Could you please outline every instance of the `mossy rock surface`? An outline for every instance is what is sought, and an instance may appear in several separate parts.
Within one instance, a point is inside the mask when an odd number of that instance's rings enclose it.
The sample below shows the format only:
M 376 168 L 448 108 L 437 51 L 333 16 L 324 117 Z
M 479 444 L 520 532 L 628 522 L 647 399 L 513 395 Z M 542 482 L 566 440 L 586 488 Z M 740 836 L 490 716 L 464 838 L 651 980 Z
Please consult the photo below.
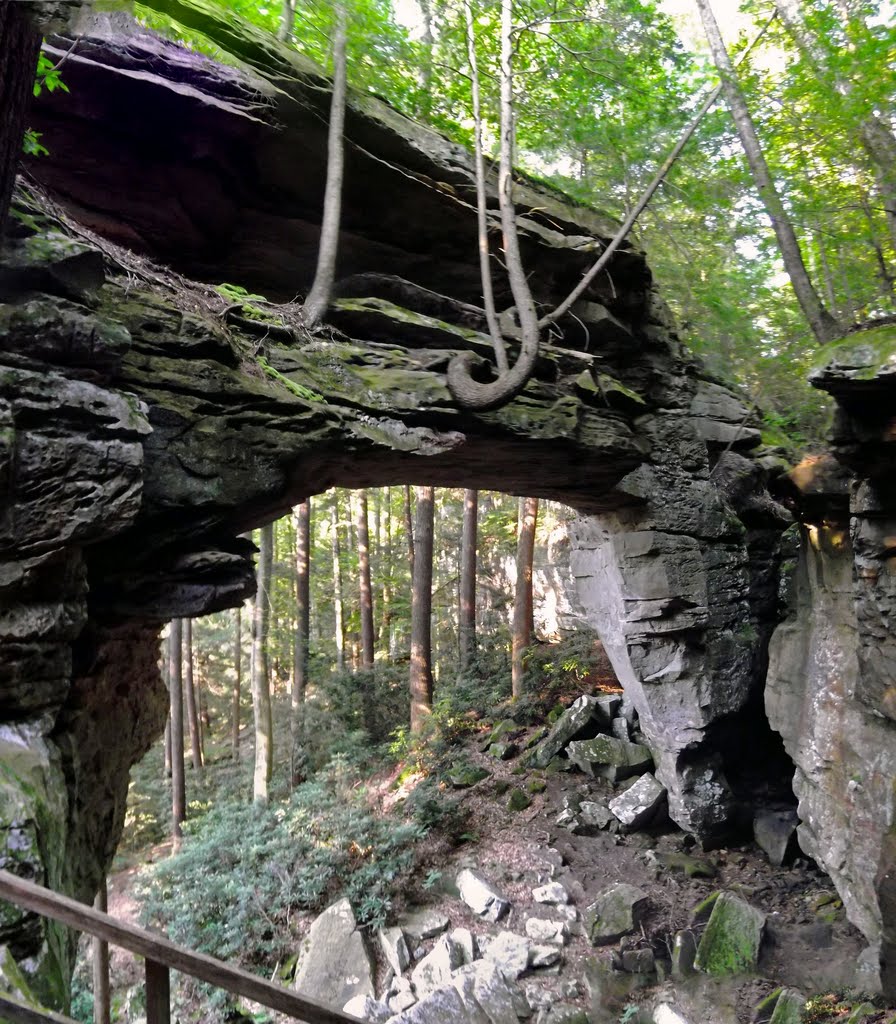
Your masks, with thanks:
M 699 943 L 695 964 L 698 970 L 716 976 L 735 975 L 756 971 L 766 918 L 763 913 L 732 893 L 722 892 L 714 901 L 708 923 Z
M 448 780 L 454 788 L 470 788 L 489 776 L 489 772 L 482 768 L 467 764 L 456 764 L 448 771 L 447 776 Z
M 521 790 L 515 788 L 510 794 L 507 803 L 507 807 L 509 811 L 518 812 L 524 810 L 531 805 L 531 797 Z

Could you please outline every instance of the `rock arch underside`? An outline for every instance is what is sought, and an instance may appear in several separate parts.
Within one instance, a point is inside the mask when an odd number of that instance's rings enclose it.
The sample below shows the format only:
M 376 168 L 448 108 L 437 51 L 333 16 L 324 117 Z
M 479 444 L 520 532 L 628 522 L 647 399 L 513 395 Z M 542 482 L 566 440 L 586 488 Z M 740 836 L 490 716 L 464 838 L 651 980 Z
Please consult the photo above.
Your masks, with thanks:
M 351 102 L 339 285 L 327 328 L 308 337 L 289 304 L 259 323 L 202 282 L 235 282 L 282 304 L 307 288 L 316 254 L 325 163 L 327 84 L 315 68 L 260 34 L 224 34 L 240 63 L 226 67 L 109 19 L 90 22 L 66 66 L 69 95 L 44 95 L 30 118 L 50 149 L 20 185 L 0 275 L 0 862 L 81 899 L 91 899 L 111 859 L 122 829 L 129 768 L 161 733 L 168 699 L 158 671 L 159 627 L 171 617 L 199 615 L 237 604 L 254 589 L 252 547 L 238 536 L 330 486 L 372 486 L 409 482 L 485 487 L 564 501 L 580 513 L 571 528 L 568 585 L 582 616 L 598 629 L 652 746 L 674 820 L 707 845 L 724 839 L 738 810 L 725 779 L 724 751 L 764 689 L 768 716 L 795 762 L 803 848 L 828 871 L 869 944 L 869 978 L 881 968 L 885 991 L 896 993 L 893 797 L 896 648 L 891 626 L 896 590 L 896 369 L 887 337 L 852 338 L 835 349 L 815 380 L 839 402 L 833 454 L 789 473 L 763 444 L 751 411 L 683 349 L 640 250 L 625 247 L 545 347 L 532 382 L 506 407 L 479 415 L 457 408 L 444 383 L 448 360 L 460 350 L 490 354 L 479 299 L 470 154 L 367 95 Z M 518 188 L 524 255 L 538 303 L 561 299 L 615 226 L 531 181 Z M 0 940 L 38 968 L 46 988 L 65 979 L 73 961 L 70 940 L 6 909 L 0 918 Z M 47 42 L 52 56 L 70 49 L 70 37 Z

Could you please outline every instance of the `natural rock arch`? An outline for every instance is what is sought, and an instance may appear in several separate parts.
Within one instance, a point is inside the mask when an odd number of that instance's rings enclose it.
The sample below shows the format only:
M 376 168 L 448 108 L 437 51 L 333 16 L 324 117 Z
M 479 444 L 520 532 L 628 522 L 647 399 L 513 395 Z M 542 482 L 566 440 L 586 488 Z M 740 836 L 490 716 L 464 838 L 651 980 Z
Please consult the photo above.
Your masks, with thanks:
M 350 149 L 341 281 L 329 331 L 307 338 L 286 307 L 269 321 L 113 245 L 116 240 L 199 279 L 237 281 L 274 298 L 290 299 L 313 265 L 323 137 L 321 77 L 270 40 L 249 39 L 256 73 L 221 68 L 156 38 L 94 25 L 69 61 L 73 102 L 50 95 L 33 120 L 59 154 L 32 169 L 54 199 L 20 196 L 16 226 L 0 263 L 0 480 L 0 590 L 3 594 L 0 758 L 13 769 L 2 786 L 6 845 L 52 886 L 90 899 L 111 858 L 123 821 L 128 768 L 161 730 L 167 701 L 157 668 L 159 626 L 173 616 L 197 615 L 237 603 L 253 586 L 251 551 L 238 535 L 328 487 L 412 482 L 492 488 L 564 501 L 586 515 L 574 528 L 573 570 L 586 613 L 601 633 L 656 752 L 675 820 L 709 843 L 724 833 L 732 809 L 714 742 L 763 682 L 765 642 L 776 619 L 777 539 L 789 516 L 764 490 L 775 460 L 755 457 L 761 440 L 746 408 L 684 352 L 640 252 L 622 251 L 540 357 L 534 378 L 512 404 L 480 415 L 456 407 L 444 375 L 456 351 L 488 351 L 477 294 L 470 162 L 466 153 L 368 97 L 356 99 L 349 116 Z M 524 184 L 522 225 L 536 298 L 547 305 L 564 293 L 612 230 L 600 217 Z M 45 979 L 65 977 L 73 951 L 52 931 Z M 34 952 L 42 937 L 13 919 L 14 952 Z M 53 220 L 54 201 L 108 241 Z

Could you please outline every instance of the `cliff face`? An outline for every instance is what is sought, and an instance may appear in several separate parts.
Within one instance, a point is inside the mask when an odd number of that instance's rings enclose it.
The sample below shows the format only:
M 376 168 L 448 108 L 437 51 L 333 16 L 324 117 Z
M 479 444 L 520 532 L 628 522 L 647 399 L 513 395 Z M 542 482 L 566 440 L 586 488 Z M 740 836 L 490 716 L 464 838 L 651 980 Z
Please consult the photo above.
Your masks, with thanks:
M 839 405 L 833 443 L 834 458 L 808 460 L 791 473 L 804 509 L 797 558 L 789 571 L 790 614 L 773 636 L 765 704 L 772 727 L 779 731 L 796 766 L 794 789 L 799 801 L 801 846 L 832 876 L 851 918 L 869 939 L 868 975 L 873 981 L 879 969 L 885 992 L 896 991 L 896 839 L 893 786 L 896 775 L 896 641 L 893 626 L 896 598 L 896 328 L 888 326 L 852 336 L 829 352 L 826 364 L 813 374 L 813 383 L 834 395 Z
M 280 300 L 306 288 L 316 247 L 323 173 L 325 84 L 317 72 L 268 39 L 239 36 L 241 69 L 222 67 L 154 37 L 95 22 L 67 62 L 70 96 L 48 95 L 30 119 L 52 151 L 30 169 L 51 198 L 23 190 L 0 266 L 0 713 L 5 774 L 0 812 L 0 860 L 83 899 L 92 898 L 121 833 L 128 768 L 162 729 L 166 699 L 158 670 L 157 630 L 167 619 L 230 607 L 252 592 L 251 546 L 237 536 L 328 487 L 418 483 L 489 488 L 562 500 L 586 515 L 576 527 L 571 558 L 586 616 L 597 625 L 657 754 L 675 820 L 709 844 L 725 834 L 733 806 L 714 745 L 761 683 L 764 639 L 775 620 L 777 537 L 789 517 L 764 491 L 769 470 L 747 410 L 683 353 L 640 251 L 622 251 L 545 350 L 530 384 L 509 406 L 478 416 L 455 406 L 444 381 L 448 360 L 459 349 L 489 354 L 478 297 L 470 155 L 369 97 L 355 98 L 348 121 L 349 162 L 338 296 L 326 331 L 308 336 L 292 305 L 239 309 L 201 281 L 231 281 Z M 520 194 L 525 256 L 538 301 L 561 298 L 613 228 L 597 216 L 524 182 Z M 0 921 L 0 939 L 39 965 L 45 984 L 62 981 L 73 953 L 66 938 L 14 916 Z M 205 5 L 170 0 L 187 18 Z

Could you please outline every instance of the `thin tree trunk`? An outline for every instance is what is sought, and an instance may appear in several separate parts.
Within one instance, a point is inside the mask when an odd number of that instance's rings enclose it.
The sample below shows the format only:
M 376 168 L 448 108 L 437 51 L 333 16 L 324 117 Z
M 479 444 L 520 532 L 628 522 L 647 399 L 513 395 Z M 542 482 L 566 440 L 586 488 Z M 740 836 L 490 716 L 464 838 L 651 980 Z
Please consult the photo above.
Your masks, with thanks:
M 32 94 L 35 71 L 42 35 L 29 18 L 29 4 L 8 0 L 0 0 L 0 125 L 0 239 L 2 239 L 16 174 L 21 156 L 26 113 Z
M 334 491 L 334 501 L 332 513 L 332 549 L 334 596 L 335 638 L 337 657 L 337 669 L 341 672 L 345 667 L 345 643 L 343 581 L 341 563 L 340 524 L 339 523 L 339 495 Z
M 422 18 L 423 28 L 421 37 L 422 51 L 422 56 L 419 74 L 420 90 L 420 99 L 418 115 L 421 120 L 428 121 L 432 110 L 432 77 L 434 38 L 432 23 L 432 10 L 430 0 L 420 0 L 419 4 Z
M 415 548 L 413 518 L 413 511 L 411 491 L 410 485 L 405 485 L 404 492 L 404 512 L 406 533 L 409 557 L 410 571 L 411 578 L 413 579 L 415 566 Z
M 192 620 L 186 617 L 182 622 L 183 651 L 184 659 L 184 691 L 187 713 L 187 719 L 191 742 L 192 766 L 195 771 L 199 771 L 203 765 L 203 759 L 199 720 L 196 697 L 193 664 L 192 635 Z
M 458 629 L 460 644 L 460 667 L 462 672 L 467 672 L 471 667 L 476 652 L 476 589 L 477 555 L 478 499 L 478 490 L 468 488 L 464 493 L 463 527 L 462 526 Z
M 278 28 L 277 38 L 283 42 L 290 42 L 292 39 L 295 20 L 295 9 L 294 4 L 295 0 L 282 0 L 281 9 L 280 22 Z
M 512 639 L 512 695 L 518 698 L 524 691 L 524 673 L 523 654 L 532 642 L 534 633 L 532 585 L 534 553 L 538 508 L 538 498 L 520 498 L 517 558 L 517 574 L 513 616 Z
M 416 494 L 416 512 L 415 523 L 416 545 L 412 590 L 411 623 L 410 686 L 410 732 L 418 735 L 431 714 L 433 691 L 431 643 L 432 578 L 434 515 L 434 487 L 419 486 L 415 488 Z
M 164 771 L 166 779 L 171 778 L 172 770 L 171 745 L 171 728 L 170 713 L 166 720 L 164 735 Z
M 96 937 L 92 941 L 93 1012 L 93 1024 L 110 1024 L 111 1020 L 110 960 L 108 943 Z M 104 877 L 94 901 L 94 909 L 106 914 L 108 908 L 107 881 Z
M 292 781 L 294 786 L 304 778 L 304 762 L 305 734 L 304 723 L 305 701 L 308 678 L 308 668 L 310 633 L 310 555 L 311 501 L 309 497 L 296 508 L 296 623 L 293 682 L 291 699 Z
M 320 323 L 330 303 L 337 263 L 344 170 L 344 130 L 346 95 L 346 47 L 347 25 L 346 0 L 335 0 L 334 7 L 333 47 L 334 76 L 328 136 L 327 171 L 320 240 L 315 277 L 303 308 L 306 326 L 312 330 Z
M 256 593 L 253 620 L 253 652 L 252 691 L 255 731 L 255 762 L 253 786 L 253 799 L 259 803 L 267 803 L 273 764 L 273 732 L 268 651 L 270 616 L 270 594 L 273 559 L 273 523 L 260 528 L 259 556 Z
M 374 665 L 374 633 L 373 604 L 370 563 L 370 547 L 368 513 L 368 499 L 366 490 L 362 490 L 357 496 L 355 508 L 359 573 L 360 614 L 361 634 L 361 668 L 372 669 Z
M 185 791 L 183 714 L 182 657 L 182 632 L 180 619 L 172 619 L 169 629 L 169 675 L 172 798 L 172 836 L 174 853 L 179 850 L 182 838 L 182 824 L 185 819 L 186 798 Z
M 784 264 L 799 304 L 818 342 L 826 343 L 842 335 L 843 329 L 824 307 L 807 273 L 798 241 L 789 217 L 773 181 L 758 139 L 757 133 L 711 7 L 710 0 L 697 0 L 698 5 L 712 56 L 721 77 L 724 94 L 741 141 L 758 192 L 772 224 Z
M 381 575 L 383 580 L 382 599 L 380 603 L 381 615 L 379 637 L 380 648 L 391 655 L 392 586 L 393 569 L 392 546 L 392 498 L 391 487 L 387 487 L 385 493 L 386 513 L 383 518 L 384 542 L 381 549 L 380 562 Z
M 233 650 L 234 672 L 234 680 L 231 703 L 231 745 L 233 761 L 238 761 L 240 757 L 240 716 L 242 665 L 242 626 L 241 607 L 238 606 L 234 611 L 234 645 Z

